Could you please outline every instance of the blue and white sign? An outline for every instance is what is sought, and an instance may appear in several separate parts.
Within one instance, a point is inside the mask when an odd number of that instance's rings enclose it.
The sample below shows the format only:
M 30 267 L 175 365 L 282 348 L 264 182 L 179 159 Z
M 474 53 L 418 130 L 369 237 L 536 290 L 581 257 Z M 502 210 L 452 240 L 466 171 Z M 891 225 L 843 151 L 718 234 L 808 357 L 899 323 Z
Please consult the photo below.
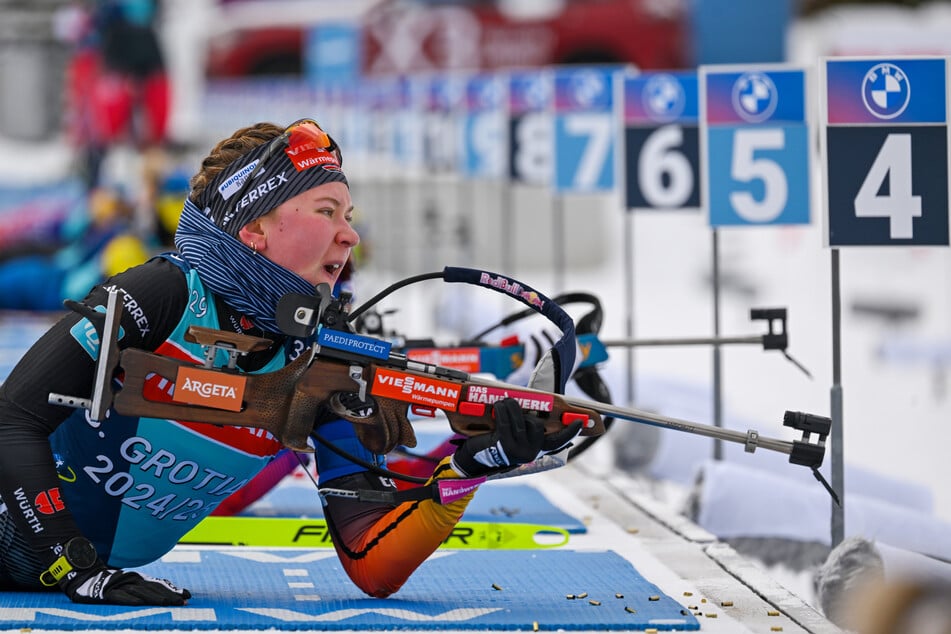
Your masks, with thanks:
M 424 116 L 422 112 L 423 97 L 428 83 L 425 79 L 414 76 L 404 76 L 397 78 L 394 90 L 394 134 L 395 138 L 394 159 L 403 169 L 409 168 L 411 172 L 420 170 L 424 164 L 423 156 L 424 136 Z
M 624 133 L 624 171 L 626 209 L 689 210 L 700 211 L 700 155 L 699 148 L 697 74 L 692 72 L 654 72 L 624 76 L 622 91 Z
M 353 83 L 359 79 L 362 62 L 361 30 L 357 24 L 342 22 L 326 22 L 309 29 L 306 33 L 303 58 L 305 74 L 311 82 L 317 84 L 341 86 Z
M 701 152 L 705 166 L 703 197 L 707 205 L 710 226 L 785 224 L 808 224 L 810 220 L 810 129 L 806 96 L 806 74 L 804 70 L 783 65 L 753 66 L 700 66 L 699 74 Z
M 555 185 L 558 192 L 609 192 L 615 187 L 617 144 L 617 116 L 615 112 L 614 80 L 617 70 L 605 67 L 566 67 L 556 69 L 554 77 L 555 103 Z
M 425 85 L 423 100 L 425 114 L 423 144 L 424 161 L 427 168 L 434 171 L 459 172 L 462 153 L 462 138 L 461 115 L 465 86 L 465 78 L 455 74 L 437 74 L 429 75 Z
M 825 244 L 829 246 L 949 245 L 948 62 L 945 57 L 904 57 L 891 59 L 871 58 L 829 58 L 821 64 L 821 150 L 824 188 Z
M 535 185 L 550 186 L 554 177 L 553 77 L 548 69 L 513 72 L 509 77 L 508 88 L 509 134 L 508 143 L 509 161 L 509 174 L 513 182 Z
M 399 85 L 393 78 L 367 79 L 360 83 L 361 102 L 367 117 L 365 124 L 367 131 L 367 148 L 371 159 L 376 164 L 392 165 L 397 143 L 396 132 L 396 115 L 398 108 Z
M 463 145 L 463 166 L 466 175 L 475 178 L 504 178 L 508 172 L 508 153 L 507 78 L 503 74 L 476 74 L 469 78 L 465 88 L 464 104 Z

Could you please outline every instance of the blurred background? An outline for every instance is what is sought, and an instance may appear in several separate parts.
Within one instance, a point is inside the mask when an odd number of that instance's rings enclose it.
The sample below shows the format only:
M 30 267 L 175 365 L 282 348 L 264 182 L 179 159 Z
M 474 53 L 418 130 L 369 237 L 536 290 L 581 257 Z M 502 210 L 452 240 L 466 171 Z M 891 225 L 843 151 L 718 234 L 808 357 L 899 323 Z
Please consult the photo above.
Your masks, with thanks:
M 429 117 L 426 103 L 374 92 L 374 86 L 434 75 L 496 74 L 569 65 L 691 72 L 706 64 L 789 64 L 804 67 L 813 79 L 820 59 L 830 55 L 951 55 L 951 4 L 943 2 L 854 2 L 826 0 L 133 0 L 0 0 L 0 379 L 66 297 L 81 298 L 93 283 L 169 247 L 191 174 L 213 143 L 243 126 L 262 119 L 284 124 L 305 116 L 319 120 L 342 145 L 363 241 L 356 259 L 358 303 L 398 279 L 451 265 L 483 268 L 513 276 L 550 295 L 574 291 L 595 293 L 604 307 L 602 338 L 694 338 L 714 335 L 714 276 L 711 231 L 701 210 L 639 213 L 626 210 L 621 191 L 565 193 L 511 178 L 505 170 L 468 171 L 447 148 L 446 118 Z M 951 522 L 951 473 L 946 456 L 951 440 L 951 286 L 948 248 L 869 248 L 843 250 L 841 260 L 843 428 L 847 487 L 860 501 L 846 531 L 884 536 L 886 524 L 918 527 L 905 545 L 918 550 Z M 823 246 L 821 188 L 817 142 L 809 224 L 720 230 L 718 241 L 719 330 L 724 335 L 759 335 L 765 326 L 749 319 L 752 308 L 788 308 L 789 353 L 802 367 L 758 346 L 723 346 L 720 376 L 715 376 L 710 346 L 613 347 L 601 370 L 616 402 L 709 424 L 720 400 L 725 426 L 790 439 L 781 422 L 785 409 L 829 415 L 833 349 L 830 250 Z M 596 472 L 613 466 L 697 493 L 699 469 L 714 455 L 711 440 L 621 422 L 587 457 Z M 518 307 L 474 290 L 424 285 L 403 290 L 385 305 L 388 329 L 405 336 L 458 341 L 496 322 Z M 741 474 L 725 500 L 747 500 L 752 508 L 721 507 L 739 521 L 787 496 L 803 495 L 826 523 L 830 500 L 807 471 L 731 445 L 723 457 L 739 468 L 763 468 L 796 481 L 792 489 L 749 473 Z M 743 529 L 721 524 L 694 509 L 694 516 L 727 537 L 743 537 Z M 492 156 L 497 138 L 486 133 L 475 152 Z M 824 529 L 810 540 L 829 545 Z

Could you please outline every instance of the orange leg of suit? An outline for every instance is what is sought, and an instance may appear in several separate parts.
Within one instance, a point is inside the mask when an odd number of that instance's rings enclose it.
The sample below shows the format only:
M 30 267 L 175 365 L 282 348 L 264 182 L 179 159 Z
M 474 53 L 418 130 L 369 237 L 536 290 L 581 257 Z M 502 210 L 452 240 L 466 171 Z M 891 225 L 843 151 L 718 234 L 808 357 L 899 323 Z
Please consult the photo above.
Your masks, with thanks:
M 404 502 L 395 507 L 362 502 L 349 498 L 328 498 L 327 516 L 334 529 L 334 544 L 343 567 L 356 585 L 367 594 L 379 598 L 385 598 L 398 590 L 415 570 L 447 539 L 473 497 L 473 492 L 445 506 L 431 500 Z M 448 456 L 436 469 L 432 478 L 461 478 L 449 466 Z

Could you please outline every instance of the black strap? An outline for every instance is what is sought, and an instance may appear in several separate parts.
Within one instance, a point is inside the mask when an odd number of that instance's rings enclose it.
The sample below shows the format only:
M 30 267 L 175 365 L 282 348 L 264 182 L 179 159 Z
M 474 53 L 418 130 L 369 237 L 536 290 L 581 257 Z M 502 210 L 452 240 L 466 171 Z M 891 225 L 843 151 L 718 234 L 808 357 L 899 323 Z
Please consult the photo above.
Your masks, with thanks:
M 380 503 L 395 506 L 405 502 L 432 500 L 437 502 L 441 501 L 436 483 L 428 485 L 401 490 L 385 490 L 363 489 L 357 490 L 325 488 L 318 488 L 319 493 L 323 496 L 351 498 L 363 502 Z

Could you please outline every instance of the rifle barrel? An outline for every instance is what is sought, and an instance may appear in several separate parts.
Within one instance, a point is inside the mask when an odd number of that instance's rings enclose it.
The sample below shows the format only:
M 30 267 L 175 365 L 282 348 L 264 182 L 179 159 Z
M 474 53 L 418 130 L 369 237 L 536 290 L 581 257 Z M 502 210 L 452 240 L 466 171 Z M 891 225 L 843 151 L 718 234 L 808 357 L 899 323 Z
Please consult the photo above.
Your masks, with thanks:
M 602 344 L 606 347 L 631 347 L 654 346 L 678 346 L 724 344 L 763 344 L 763 335 L 755 335 L 753 336 L 718 337 L 694 338 L 642 339 L 624 339 L 602 340 Z
M 757 447 L 790 455 L 794 447 L 792 442 L 760 436 L 758 432 L 751 430 L 744 432 L 672 418 L 631 408 L 624 408 L 608 404 L 569 397 L 563 397 L 567 403 L 574 406 L 591 409 L 604 414 L 631 421 L 674 430 L 720 439 L 745 445 L 746 451 L 752 453 Z
M 635 422 L 719 439 L 744 445 L 747 452 L 751 453 L 759 448 L 791 455 L 795 447 L 793 442 L 764 437 L 754 430 L 742 432 L 655 414 L 638 409 L 621 407 L 605 403 L 561 395 L 561 398 L 568 404 L 572 406 L 596 411 L 602 414 Z M 477 383 L 504 388 L 525 389 L 508 383 L 480 377 Z

